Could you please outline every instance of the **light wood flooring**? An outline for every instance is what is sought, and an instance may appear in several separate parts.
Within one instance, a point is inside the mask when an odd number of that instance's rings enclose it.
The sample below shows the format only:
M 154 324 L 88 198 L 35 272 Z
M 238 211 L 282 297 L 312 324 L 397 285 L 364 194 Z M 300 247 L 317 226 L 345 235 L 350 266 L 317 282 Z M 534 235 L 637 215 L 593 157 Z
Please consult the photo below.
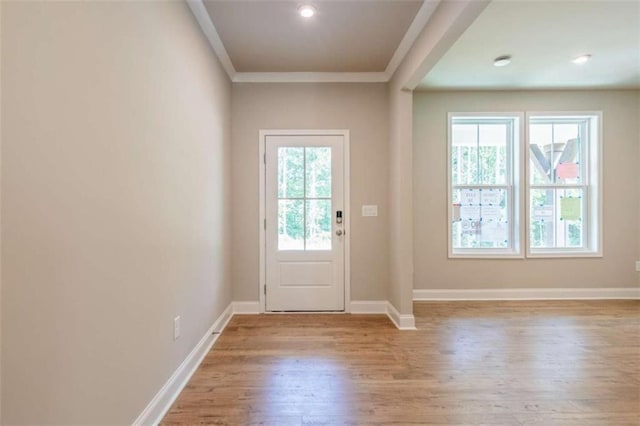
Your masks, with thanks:
M 414 305 L 418 331 L 400 331 L 383 315 L 281 315 L 235 316 L 164 419 L 163 424 L 187 424 L 358 425 L 392 424 L 497 425 L 640 425 L 640 301 L 546 301 L 534 302 L 421 302 Z

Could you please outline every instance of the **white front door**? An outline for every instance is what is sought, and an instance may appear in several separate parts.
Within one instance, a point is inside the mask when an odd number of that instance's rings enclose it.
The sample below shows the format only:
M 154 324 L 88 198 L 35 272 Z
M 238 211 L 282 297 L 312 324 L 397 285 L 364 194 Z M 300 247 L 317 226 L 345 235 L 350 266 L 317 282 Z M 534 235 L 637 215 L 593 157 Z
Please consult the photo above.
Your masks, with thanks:
M 266 169 L 265 196 L 266 234 L 266 311 L 343 311 L 345 307 L 344 276 L 345 231 L 344 192 L 344 135 L 269 135 L 265 135 Z

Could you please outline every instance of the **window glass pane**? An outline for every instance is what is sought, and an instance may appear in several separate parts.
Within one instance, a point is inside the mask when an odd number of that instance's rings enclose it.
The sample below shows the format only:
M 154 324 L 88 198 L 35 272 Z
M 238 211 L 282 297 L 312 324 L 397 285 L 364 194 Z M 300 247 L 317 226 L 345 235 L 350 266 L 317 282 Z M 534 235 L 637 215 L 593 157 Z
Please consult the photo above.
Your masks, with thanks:
M 330 199 L 324 199 L 320 200 L 307 200 L 306 203 L 306 250 L 331 250 L 332 246 L 332 234 L 331 236 L 332 226 L 332 208 Z
M 581 148 L 580 129 L 582 125 L 578 122 L 566 123 L 566 118 L 551 119 L 546 117 L 543 122 L 532 120 L 529 130 L 530 168 L 530 183 L 535 185 L 558 184 L 577 184 L 581 183 L 583 172 L 581 161 Z
M 515 231 L 513 221 L 513 201 L 509 199 L 514 190 L 514 172 L 517 176 L 518 165 L 512 157 L 514 144 L 518 137 L 515 133 L 520 124 L 517 117 L 501 116 L 474 116 L 469 114 L 464 116 L 452 117 L 450 127 L 451 206 L 449 206 L 451 213 L 451 246 L 454 255 L 491 253 L 491 249 L 500 250 L 511 249 L 515 252 L 519 251 L 512 240 Z
M 564 152 L 574 152 L 574 154 L 568 155 L 563 154 L 557 164 L 555 171 L 555 178 L 556 184 L 566 184 L 573 185 L 582 183 L 582 165 L 580 161 L 580 139 L 572 139 L 565 145 Z
M 557 157 L 555 163 L 555 182 L 559 184 L 576 184 L 580 183 L 582 177 L 581 164 L 581 151 L 579 133 L 579 123 L 572 123 L 568 124 L 553 124 L 554 140 L 554 146 L 557 153 Z
M 507 174 L 506 157 L 507 135 L 508 126 L 505 124 L 484 124 L 479 126 L 479 163 L 480 183 L 485 184 L 505 184 Z
M 556 246 L 560 248 L 578 248 L 583 246 L 583 198 L 582 189 L 558 189 L 556 192 L 556 214 L 559 219 L 557 222 L 557 227 Z
M 455 222 L 460 220 L 461 209 L 460 194 L 461 190 L 453 190 L 452 193 L 452 200 L 453 206 L 451 211 L 452 213 L 451 222 Z
M 304 200 L 278 200 L 278 250 L 304 250 Z
M 304 197 L 304 147 L 280 147 L 278 150 L 278 198 L 293 198 Z
M 452 219 L 452 235 L 454 248 L 504 248 L 509 247 L 509 232 L 507 191 L 503 189 L 489 188 L 478 189 L 474 188 L 455 189 L 453 193 Z
M 450 146 L 451 154 L 451 183 L 455 185 L 459 183 L 461 178 L 459 171 L 459 163 L 461 160 L 461 147 L 457 146 Z
M 480 199 L 481 247 L 504 248 L 509 246 L 509 230 L 507 201 L 507 190 L 491 188 L 489 189 L 485 188 L 480 190 Z
M 331 197 L 331 147 L 312 147 L 306 149 L 306 197 L 311 198 Z
M 477 146 L 477 136 L 478 130 L 476 124 L 455 124 L 455 118 L 454 123 L 452 127 L 452 133 L 454 145 L 458 145 Z
M 578 123 L 563 123 L 561 124 L 554 124 L 553 131 L 553 139 L 554 143 L 564 143 L 568 140 L 578 138 Z
M 452 180 L 453 184 L 479 184 L 478 173 L 478 141 L 477 137 L 478 131 L 478 126 L 474 124 L 452 124 Z
M 453 223 L 452 226 L 453 248 L 480 248 L 480 222 L 475 220 L 462 220 Z
M 586 224 L 593 219 L 597 222 L 597 211 L 590 211 L 585 198 L 587 193 L 598 199 L 597 192 L 587 186 L 591 179 L 597 179 L 597 170 L 588 170 L 589 150 L 598 148 L 592 145 L 598 141 L 589 139 L 597 124 L 597 118 L 593 116 L 541 116 L 531 117 L 529 122 L 530 170 L 530 180 L 529 233 L 530 247 L 544 252 L 546 248 L 550 252 L 570 254 L 573 249 L 586 249 L 597 250 L 587 236 L 588 228 Z M 548 174 L 539 173 L 542 168 L 534 156 L 535 152 L 534 143 L 541 143 L 549 141 L 539 147 L 544 153 L 551 167 Z
M 485 188 L 479 190 L 480 195 L 481 217 L 482 221 L 491 220 L 496 220 L 505 221 L 508 219 L 507 200 L 507 191 L 503 189 L 493 188 Z
M 452 192 L 452 199 L 453 203 L 452 210 L 452 240 L 453 248 L 468 248 L 477 247 L 479 242 L 475 230 L 479 223 L 480 218 L 479 203 L 479 191 L 472 189 L 454 189 Z
M 582 189 L 570 189 L 557 188 L 553 189 L 532 189 L 531 194 L 530 233 L 531 248 L 580 248 L 584 246 L 584 236 L 583 232 L 584 220 L 584 202 Z
M 552 149 L 552 124 L 531 124 L 529 128 L 529 151 L 530 162 L 529 166 L 530 172 L 530 183 L 539 185 L 550 184 L 552 181 L 552 176 L 553 172 L 551 155 Z
M 530 246 L 536 248 L 551 248 L 555 246 L 555 202 L 554 189 L 532 189 L 530 193 L 531 194 L 530 229 Z

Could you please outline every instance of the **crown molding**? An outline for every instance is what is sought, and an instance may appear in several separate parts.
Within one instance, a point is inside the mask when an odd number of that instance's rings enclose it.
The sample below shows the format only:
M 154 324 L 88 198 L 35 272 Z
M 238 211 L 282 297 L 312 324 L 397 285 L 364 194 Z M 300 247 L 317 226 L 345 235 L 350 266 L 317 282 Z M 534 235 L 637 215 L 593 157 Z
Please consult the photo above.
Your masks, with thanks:
M 407 54 L 417 38 L 428 22 L 440 3 L 440 0 L 436 1 L 424 0 L 422 4 L 408 29 L 393 55 L 384 72 L 389 76 L 389 81 Z
M 227 52 L 207 11 L 202 0 L 187 0 L 187 3 L 209 43 L 213 49 L 223 67 L 232 81 L 233 81 L 236 71 Z
M 373 83 L 388 82 L 390 76 L 384 72 L 258 72 L 254 73 L 248 72 L 237 72 L 231 80 L 235 83 Z
M 421 6 L 404 36 L 393 55 L 384 72 L 237 72 L 202 0 L 187 0 L 188 5 L 204 34 L 230 79 L 233 83 L 384 83 L 389 82 L 394 73 L 427 23 L 441 0 L 425 0 Z

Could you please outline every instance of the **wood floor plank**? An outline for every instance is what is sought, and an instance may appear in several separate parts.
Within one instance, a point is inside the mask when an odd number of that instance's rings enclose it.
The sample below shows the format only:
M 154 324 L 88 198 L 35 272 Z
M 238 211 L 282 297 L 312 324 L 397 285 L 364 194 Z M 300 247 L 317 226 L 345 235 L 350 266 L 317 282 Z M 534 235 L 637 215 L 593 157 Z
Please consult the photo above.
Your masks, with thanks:
M 398 331 L 384 315 L 250 315 L 234 317 L 163 420 L 163 424 L 294 425 L 380 425 L 384 424 L 499 425 L 640 425 L 640 301 L 559 301 L 515 302 L 421 302 L 413 304 L 418 331 Z

